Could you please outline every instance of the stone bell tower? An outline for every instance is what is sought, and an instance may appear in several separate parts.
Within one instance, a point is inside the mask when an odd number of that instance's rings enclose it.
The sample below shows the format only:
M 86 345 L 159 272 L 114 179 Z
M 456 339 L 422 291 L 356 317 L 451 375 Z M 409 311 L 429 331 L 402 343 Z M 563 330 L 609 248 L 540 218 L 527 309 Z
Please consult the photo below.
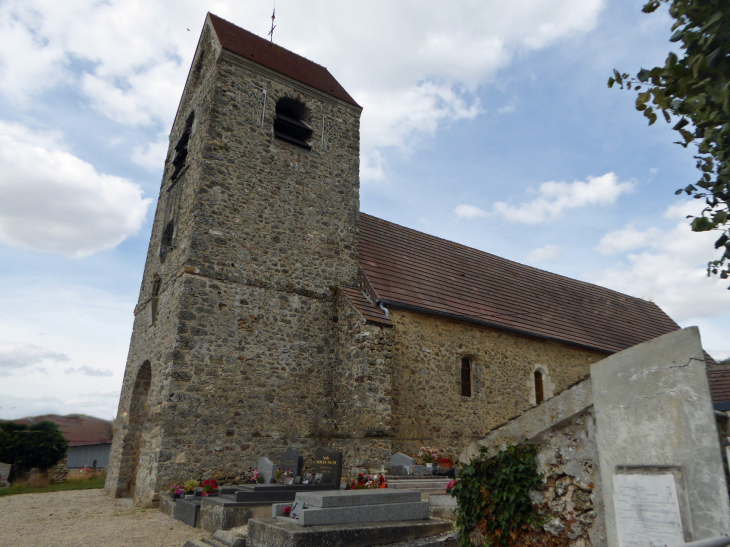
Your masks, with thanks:
M 154 502 L 162 489 L 188 478 L 212 475 L 234 477 L 264 454 L 281 452 L 293 441 L 306 451 L 322 443 L 331 431 L 335 317 L 331 287 L 356 285 L 358 265 L 359 159 L 359 106 L 325 68 L 208 13 L 174 123 L 139 298 L 117 419 L 106 490 L 116 496 L 133 495 L 138 505 Z

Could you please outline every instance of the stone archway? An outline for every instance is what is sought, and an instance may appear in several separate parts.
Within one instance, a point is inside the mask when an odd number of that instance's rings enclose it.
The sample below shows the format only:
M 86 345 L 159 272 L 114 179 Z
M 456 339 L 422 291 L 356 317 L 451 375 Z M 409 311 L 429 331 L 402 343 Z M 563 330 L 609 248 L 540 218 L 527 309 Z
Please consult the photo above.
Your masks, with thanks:
M 151 383 L 152 374 L 150 361 L 145 361 L 138 370 L 130 401 L 127 430 L 123 442 L 122 455 L 118 483 L 118 495 L 125 496 L 134 496 L 137 474 L 143 440 L 143 433 L 148 416 L 148 399 Z

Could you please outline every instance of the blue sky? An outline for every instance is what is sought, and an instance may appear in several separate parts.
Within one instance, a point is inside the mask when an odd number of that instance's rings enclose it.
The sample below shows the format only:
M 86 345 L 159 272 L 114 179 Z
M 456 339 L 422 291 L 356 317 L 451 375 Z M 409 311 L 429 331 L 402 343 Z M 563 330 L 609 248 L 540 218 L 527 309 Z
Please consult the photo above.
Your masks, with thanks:
M 613 67 L 630 72 L 662 63 L 669 49 L 670 21 L 666 13 L 641 14 L 642 0 L 415 1 L 342 2 L 278 0 L 275 42 L 326 66 L 362 106 L 361 209 L 367 213 L 517 261 L 654 301 L 683 326 L 700 325 L 705 347 L 717 359 L 730 356 L 730 295 L 725 283 L 705 277 L 705 263 L 714 257 L 711 235 L 690 233 L 684 216 L 697 212 L 697 204 L 673 193 L 697 178 L 691 152 L 671 143 L 677 138 L 663 121 L 649 128 L 633 107 L 634 94 L 605 87 Z M 267 34 L 273 2 L 121 1 L 58 3 L 39 0 L 0 0 L 0 355 L 0 419 L 39 414 L 80 412 L 112 419 L 116 411 L 136 303 L 167 146 L 167 137 L 207 10 L 262 36 Z

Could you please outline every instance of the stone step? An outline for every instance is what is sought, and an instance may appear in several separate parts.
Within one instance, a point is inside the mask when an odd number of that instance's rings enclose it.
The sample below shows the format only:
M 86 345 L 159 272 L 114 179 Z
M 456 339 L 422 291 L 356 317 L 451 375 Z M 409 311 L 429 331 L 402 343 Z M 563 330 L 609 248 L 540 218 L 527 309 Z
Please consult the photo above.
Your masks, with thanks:
M 388 547 L 458 547 L 459 543 L 458 538 L 458 534 L 454 533 L 447 534 L 420 539 L 413 540 L 389 545 Z
M 380 523 L 398 521 L 410 521 L 425 520 L 429 518 L 429 503 L 422 501 L 415 502 L 386 504 L 349 506 L 341 507 L 320 508 L 314 507 L 310 508 L 306 506 L 300 513 L 299 518 L 295 519 L 281 516 L 277 516 L 277 520 L 281 520 L 302 527 L 323 526 L 344 524 L 351 525 L 365 523 Z
M 439 536 L 450 532 L 453 526 L 451 522 L 434 519 L 418 521 L 375 523 L 360 523 L 352 525 L 338 525 L 303 527 L 283 522 L 278 519 L 250 519 L 248 527 L 247 547 L 312 547 L 333 546 L 366 547 L 390 544 L 434 536 Z M 443 547 L 452 547 L 446 543 Z
M 213 535 L 213 539 L 217 541 L 226 547 L 245 547 L 246 543 L 246 539 L 237 536 L 225 530 L 217 530 Z

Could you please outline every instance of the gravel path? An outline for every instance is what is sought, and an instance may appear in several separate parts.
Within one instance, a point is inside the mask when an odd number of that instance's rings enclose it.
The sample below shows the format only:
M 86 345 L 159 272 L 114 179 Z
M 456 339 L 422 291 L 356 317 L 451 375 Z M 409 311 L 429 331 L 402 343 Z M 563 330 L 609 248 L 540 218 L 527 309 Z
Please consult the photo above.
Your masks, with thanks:
M 103 494 L 103 490 L 83 490 L 49 493 L 16 495 L 0 497 L 0 547 L 27 547 L 182 547 L 186 540 L 210 536 L 200 529 L 194 529 L 175 520 L 155 509 L 144 510 L 125 506 Z

